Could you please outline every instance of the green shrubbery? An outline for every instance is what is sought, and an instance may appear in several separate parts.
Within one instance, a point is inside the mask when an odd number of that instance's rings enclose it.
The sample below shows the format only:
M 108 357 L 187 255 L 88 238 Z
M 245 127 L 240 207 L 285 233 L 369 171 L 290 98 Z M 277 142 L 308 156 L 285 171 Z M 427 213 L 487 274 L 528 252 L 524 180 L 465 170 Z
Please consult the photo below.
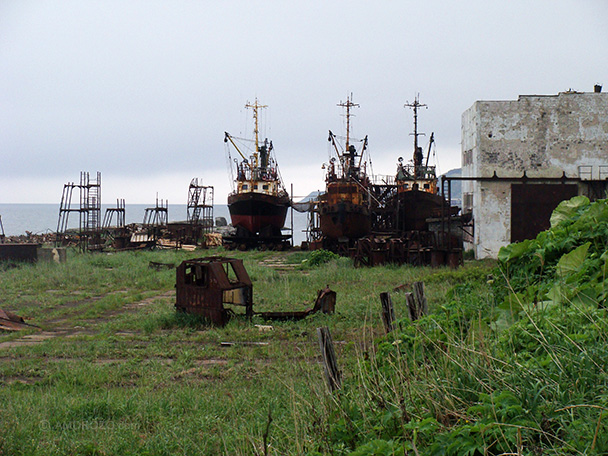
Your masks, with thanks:
M 315 250 L 311 252 L 307 260 L 305 260 L 305 265 L 308 267 L 315 267 L 329 262 L 340 258 L 340 256 L 328 250 L 321 249 L 319 250 Z
M 497 289 L 497 293 L 512 300 L 514 294 L 520 301 L 527 303 L 557 303 L 570 302 L 574 304 L 601 304 L 605 302 L 607 289 L 605 279 L 608 268 L 608 200 L 603 200 L 592 203 L 583 195 L 561 203 L 551 217 L 551 229 L 540 233 L 536 238 L 502 248 L 499 254 L 503 279 L 508 280 L 508 286 L 504 286 L 504 280 L 500 282 L 502 289 Z
M 368 360 L 360 363 L 362 372 L 340 392 L 329 432 L 332 450 L 335 454 L 380 455 L 407 454 L 434 455 L 539 454 L 606 454 L 608 450 L 608 421 L 605 416 L 608 409 L 608 325 L 605 311 L 608 231 L 608 201 L 591 202 L 582 196 L 560 204 L 553 215 L 551 229 L 539 234 L 536 239 L 510 245 L 499 252 L 499 264 L 488 281 L 482 268 L 469 270 L 463 283 L 453 287 L 443 302 L 418 321 L 402 320 L 398 330 L 378 341 Z M 454 273 L 444 272 L 443 281 Z

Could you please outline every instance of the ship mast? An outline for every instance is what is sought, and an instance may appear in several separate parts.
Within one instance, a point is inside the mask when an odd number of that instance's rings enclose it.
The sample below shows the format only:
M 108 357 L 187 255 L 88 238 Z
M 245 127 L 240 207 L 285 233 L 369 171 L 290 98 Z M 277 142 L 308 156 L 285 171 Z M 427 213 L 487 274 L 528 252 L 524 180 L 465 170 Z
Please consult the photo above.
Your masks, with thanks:
M 337 106 L 341 107 L 346 108 L 346 135 L 345 154 L 347 161 L 347 169 L 350 169 L 354 162 L 354 156 L 351 156 L 350 147 L 350 107 L 359 107 L 360 105 L 352 102 L 352 92 L 349 98 L 347 95 L 347 102 L 340 102 Z
M 414 136 L 414 155 L 413 159 L 414 165 L 414 171 L 415 177 L 418 177 L 420 168 L 422 164 L 422 152 L 418 145 L 418 135 L 424 135 L 424 133 L 418 133 L 418 109 L 422 107 L 427 107 L 427 105 L 419 103 L 419 95 L 420 94 L 416 95 L 413 103 L 406 102 L 404 107 L 408 107 L 413 109 L 414 115 L 414 133 L 410 134 Z
M 257 96 L 253 105 L 248 102 L 244 107 L 253 109 L 254 126 L 255 142 L 255 151 L 254 155 L 255 165 L 256 169 L 259 165 L 258 161 L 259 153 L 259 128 L 258 113 L 258 109 L 267 107 L 267 105 L 260 105 L 258 101 Z

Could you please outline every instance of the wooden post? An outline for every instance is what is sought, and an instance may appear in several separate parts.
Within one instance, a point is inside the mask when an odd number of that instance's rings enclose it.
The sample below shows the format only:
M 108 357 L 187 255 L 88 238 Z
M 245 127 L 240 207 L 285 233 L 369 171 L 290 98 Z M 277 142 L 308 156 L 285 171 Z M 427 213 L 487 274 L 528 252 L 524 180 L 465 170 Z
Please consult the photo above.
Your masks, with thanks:
M 387 334 L 395 329 L 394 326 L 394 322 L 395 318 L 394 309 L 390 293 L 386 292 L 380 293 L 380 297 L 382 308 L 382 319 L 384 324 L 385 330 Z
M 340 372 L 337 365 L 335 353 L 330 333 L 328 327 L 317 328 L 318 339 L 322 355 L 324 370 L 327 382 L 331 392 L 341 388 L 341 379 Z
M 415 282 L 413 285 L 414 295 L 416 303 L 417 313 L 418 311 L 418 318 L 428 314 L 428 307 L 427 300 L 425 296 L 424 286 L 424 282 Z
M 411 321 L 415 321 L 419 317 L 415 299 L 413 295 L 413 293 L 409 292 L 405 294 L 406 300 L 409 311 L 409 316 Z

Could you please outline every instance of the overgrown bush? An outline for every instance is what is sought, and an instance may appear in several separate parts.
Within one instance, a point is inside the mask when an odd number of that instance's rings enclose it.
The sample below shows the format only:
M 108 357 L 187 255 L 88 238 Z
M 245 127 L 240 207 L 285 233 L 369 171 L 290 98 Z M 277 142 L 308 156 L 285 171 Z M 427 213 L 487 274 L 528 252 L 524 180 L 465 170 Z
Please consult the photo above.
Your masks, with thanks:
M 327 250 L 321 249 L 312 251 L 309 257 L 304 263 L 306 267 L 315 267 L 329 262 L 340 258 L 339 255 Z
M 512 244 L 499 251 L 500 272 L 495 290 L 500 297 L 527 303 L 560 302 L 605 304 L 607 288 L 605 280 L 608 269 L 608 200 L 602 200 L 592 203 L 584 196 L 578 196 L 559 204 L 551 218 L 551 228 L 541 233 L 534 239 Z
M 605 306 L 608 265 L 608 205 L 606 200 L 591 203 L 583 196 L 559 204 L 551 219 L 551 229 L 539 234 L 535 239 L 511 245 L 500 250 L 499 263 L 488 281 L 487 270 L 469 272 L 428 315 L 414 322 L 403 320 L 397 330 L 381 339 L 360 363 L 360 372 L 347 383 L 336 399 L 336 409 L 330 419 L 328 438 L 330 450 L 336 454 L 496 455 L 501 454 L 561 455 L 566 454 L 608 454 L 608 409 L 608 323 Z M 459 275 L 445 272 L 429 280 L 453 280 Z

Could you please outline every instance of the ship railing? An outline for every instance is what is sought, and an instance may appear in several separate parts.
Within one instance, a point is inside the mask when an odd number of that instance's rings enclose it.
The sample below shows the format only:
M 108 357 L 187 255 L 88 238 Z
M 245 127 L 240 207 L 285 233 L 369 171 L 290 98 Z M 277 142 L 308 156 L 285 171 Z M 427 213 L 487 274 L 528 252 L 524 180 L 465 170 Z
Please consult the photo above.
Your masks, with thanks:
M 277 180 L 278 176 L 276 168 L 263 168 L 259 167 L 253 169 L 243 166 L 239 168 L 237 175 L 237 179 L 242 181 L 259 180 L 268 181 Z
M 420 166 L 416 169 L 413 165 L 402 165 L 398 167 L 396 180 L 400 181 L 407 180 L 431 180 L 436 179 L 436 166 Z
M 391 175 L 373 175 L 375 176 L 371 176 L 371 183 L 375 185 L 394 185 L 395 183 L 395 176 Z

